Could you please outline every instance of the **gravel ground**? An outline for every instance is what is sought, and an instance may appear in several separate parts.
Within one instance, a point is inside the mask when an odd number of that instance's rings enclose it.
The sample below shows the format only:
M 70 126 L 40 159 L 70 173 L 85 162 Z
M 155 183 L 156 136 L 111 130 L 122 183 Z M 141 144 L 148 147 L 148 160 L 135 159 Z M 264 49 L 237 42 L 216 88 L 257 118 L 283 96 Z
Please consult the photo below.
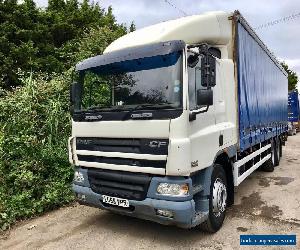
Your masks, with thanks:
M 291 249 L 300 249 L 299 239 L 300 231 L 300 133 L 296 136 L 289 137 L 287 145 L 283 151 L 283 157 L 280 164 L 273 173 L 255 172 L 240 185 L 236 193 L 235 205 L 228 209 L 227 217 L 221 230 L 214 234 L 203 233 L 197 229 L 187 230 L 165 226 L 150 222 L 118 215 L 105 211 L 79 205 L 62 208 L 35 219 L 19 223 L 9 232 L 0 239 L 0 249 L 254 249 L 239 245 L 239 234 L 297 234 L 297 246 Z M 262 249 L 281 249 L 277 247 L 262 247 Z

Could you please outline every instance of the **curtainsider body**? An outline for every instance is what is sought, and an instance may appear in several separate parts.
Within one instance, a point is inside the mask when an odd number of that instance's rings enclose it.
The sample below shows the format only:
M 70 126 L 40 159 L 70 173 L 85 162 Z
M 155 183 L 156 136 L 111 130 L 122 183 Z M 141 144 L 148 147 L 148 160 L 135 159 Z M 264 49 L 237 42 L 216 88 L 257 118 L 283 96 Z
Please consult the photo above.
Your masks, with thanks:
M 243 17 L 237 11 L 233 13 L 219 12 L 210 12 L 161 23 L 138 30 L 121 37 L 108 46 L 102 55 L 89 58 L 77 64 L 71 91 L 72 133 L 69 142 L 69 158 L 75 169 L 73 189 L 80 203 L 164 224 L 188 228 L 200 225 L 202 229 L 212 232 L 219 230 L 225 218 L 226 208 L 234 203 L 234 189 L 254 171 L 259 168 L 265 171 L 274 171 L 280 160 L 288 129 L 288 90 L 287 75 L 273 55 L 259 38 Z
M 286 74 L 276 60 L 253 32 L 242 18 L 237 24 L 238 28 L 237 33 L 237 60 L 239 115 L 239 129 L 240 147 L 241 151 L 264 141 L 286 130 L 287 112 L 287 78 Z

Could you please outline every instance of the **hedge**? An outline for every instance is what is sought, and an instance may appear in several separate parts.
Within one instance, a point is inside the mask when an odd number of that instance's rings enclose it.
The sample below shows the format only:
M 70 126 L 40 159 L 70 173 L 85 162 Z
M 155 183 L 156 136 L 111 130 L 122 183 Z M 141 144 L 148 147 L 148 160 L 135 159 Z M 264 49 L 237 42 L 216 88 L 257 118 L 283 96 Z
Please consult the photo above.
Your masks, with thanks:
M 73 174 L 72 168 L 68 162 L 67 139 L 70 134 L 70 119 L 68 110 L 69 106 L 69 76 L 67 73 L 60 76 L 53 76 L 51 81 L 47 81 L 47 77 L 41 75 L 34 77 L 20 77 L 24 86 L 16 89 L 11 92 L 1 91 L 0 104 L 0 228 L 4 230 L 17 220 L 36 215 L 60 206 L 73 200 L 73 195 L 70 186 Z

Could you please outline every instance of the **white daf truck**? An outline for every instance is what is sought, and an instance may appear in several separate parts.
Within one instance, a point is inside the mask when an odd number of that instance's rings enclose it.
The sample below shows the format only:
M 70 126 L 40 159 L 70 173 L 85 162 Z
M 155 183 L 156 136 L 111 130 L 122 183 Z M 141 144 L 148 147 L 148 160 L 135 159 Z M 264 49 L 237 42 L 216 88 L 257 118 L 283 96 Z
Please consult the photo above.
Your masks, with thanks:
M 238 11 L 232 13 L 212 12 L 182 18 L 161 23 L 132 32 L 118 39 L 106 48 L 103 54 L 85 60 L 77 64 L 71 89 L 72 134 L 69 140 L 69 158 L 75 169 L 73 189 L 80 203 L 168 225 L 190 228 L 199 225 L 207 231 L 216 232 L 222 225 L 227 207 L 234 203 L 234 189 L 254 171 L 259 168 L 266 171 L 272 171 L 279 163 L 287 132 L 287 102 L 288 94 L 287 75 L 278 62 Z

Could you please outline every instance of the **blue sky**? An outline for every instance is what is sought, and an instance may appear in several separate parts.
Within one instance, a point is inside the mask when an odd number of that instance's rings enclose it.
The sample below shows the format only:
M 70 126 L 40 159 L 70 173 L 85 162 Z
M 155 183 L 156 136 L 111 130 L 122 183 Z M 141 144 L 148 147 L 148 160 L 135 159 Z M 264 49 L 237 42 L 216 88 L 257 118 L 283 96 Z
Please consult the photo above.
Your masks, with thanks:
M 173 3 L 189 15 L 195 14 L 199 14 L 206 11 L 220 10 L 231 11 L 238 9 L 253 27 L 290 15 L 300 13 L 300 0 L 253 0 L 249 1 L 241 0 L 169 0 L 169 2 Z M 164 21 L 181 17 L 182 13 L 169 5 L 163 0 L 98 0 L 101 7 L 106 8 L 111 5 L 118 22 L 130 24 L 133 20 L 138 28 Z M 297 72 L 300 78 L 300 17 L 294 20 L 257 30 L 257 33 L 269 48 L 279 59 L 284 60 Z M 47 0 L 36 0 L 37 4 L 42 7 L 47 6 Z

